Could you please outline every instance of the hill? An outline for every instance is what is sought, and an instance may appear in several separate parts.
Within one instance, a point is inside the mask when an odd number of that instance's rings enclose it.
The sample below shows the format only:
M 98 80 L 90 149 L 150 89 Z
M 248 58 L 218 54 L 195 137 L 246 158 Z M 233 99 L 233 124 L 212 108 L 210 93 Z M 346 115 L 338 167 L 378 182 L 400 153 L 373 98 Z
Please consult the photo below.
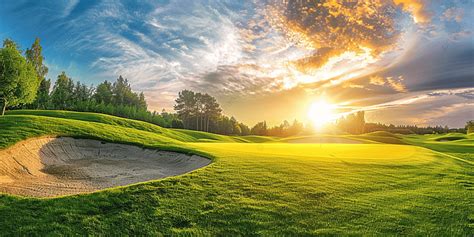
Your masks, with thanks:
M 84 138 L 162 150 L 177 151 L 189 154 L 198 154 L 212 159 L 212 163 L 207 167 L 179 176 L 86 194 L 43 199 L 18 197 L 7 194 L 0 194 L 0 228 L 4 235 L 182 235 L 285 235 L 289 236 L 314 235 L 416 235 L 466 236 L 473 233 L 472 181 L 474 177 L 471 145 L 431 140 L 432 136 L 401 136 L 402 141 L 415 145 L 384 144 L 368 140 L 362 144 L 290 144 L 266 137 L 229 137 L 190 131 L 168 129 L 136 121 L 97 114 L 53 111 L 55 112 L 14 112 L 0 118 L 0 148 L 4 149 L 28 138 L 44 136 L 60 136 Z M 446 153 L 423 148 L 441 144 Z M 452 155 L 462 153 L 465 157 Z

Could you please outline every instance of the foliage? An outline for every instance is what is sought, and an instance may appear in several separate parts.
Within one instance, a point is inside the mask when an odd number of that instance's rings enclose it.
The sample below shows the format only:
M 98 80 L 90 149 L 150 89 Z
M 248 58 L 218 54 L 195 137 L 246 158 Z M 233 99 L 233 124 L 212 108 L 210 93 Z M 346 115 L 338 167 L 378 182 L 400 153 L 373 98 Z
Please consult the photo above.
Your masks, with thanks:
M 148 112 L 145 97 L 143 93 L 138 94 L 133 92 L 128 81 L 120 76 L 115 84 L 105 81 L 98 85 L 97 89 L 73 80 L 67 76 L 63 71 L 58 77 L 54 85 L 51 93 L 49 93 L 50 84 L 50 80 L 43 80 L 38 90 L 38 96 L 34 103 L 30 105 L 24 105 L 23 108 L 72 110 L 75 111 L 92 112 L 96 112 L 137 119 L 160 125 L 164 127 L 171 127 L 172 121 L 178 119 L 175 115 L 164 112 L 161 114 L 154 112 Z
M 216 99 L 208 94 L 196 93 L 192 91 L 188 90 L 184 90 L 178 93 L 178 97 L 175 101 L 176 103 L 174 108 L 177 113 L 178 117 L 183 121 L 183 128 L 190 129 L 210 132 L 208 131 L 214 130 L 215 133 L 217 129 L 213 128 L 218 121 L 221 116 L 222 110 Z M 232 134 L 232 129 L 229 130 L 231 131 L 225 130 L 224 134 Z
M 267 135 L 267 128 L 266 121 L 263 121 L 258 123 L 251 128 L 250 133 L 254 135 L 265 136 Z
M 348 133 L 353 134 L 362 134 L 367 131 L 365 131 L 365 112 L 363 111 L 358 111 L 358 112 L 350 114 L 337 120 L 337 127 L 341 130 Z
M 0 49 L 0 97 L 2 104 L 2 115 L 3 115 L 7 106 L 15 106 L 21 103 L 31 103 L 35 98 L 38 87 L 40 82 L 34 70 L 34 67 L 23 57 L 14 44 L 5 41 L 4 43 L 5 47 Z
M 51 98 L 52 106 L 55 109 L 63 109 L 61 110 L 67 109 L 73 106 L 73 103 L 75 103 L 74 98 L 74 83 L 71 78 L 67 77 L 67 75 L 63 71 L 58 77 L 54 85 L 53 90 L 51 94 Z
M 466 126 L 465 127 L 467 134 L 474 133 L 474 120 L 469 120 L 471 121 L 466 122 Z
M 25 53 L 26 59 L 34 68 L 38 78 L 43 81 L 48 72 L 48 69 L 43 63 L 44 58 L 42 54 L 42 47 L 40 44 L 40 39 L 36 38 L 34 43 L 33 43 L 31 48 L 26 50 Z
M 428 126 L 424 127 L 415 125 L 397 125 L 389 124 L 389 125 L 378 123 L 366 123 L 365 128 L 366 132 L 385 131 L 393 133 L 404 134 L 439 134 L 451 132 L 459 132 L 463 133 L 466 131 L 462 128 L 458 129 L 451 129 L 446 126 Z
M 304 125 L 296 120 L 294 120 L 292 124 L 285 120 L 281 125 L 273 127 L 267 130 L 266 135 L 270 136 L 285 137 L 293 136 L 301 134 L 304 130 Z
M 182 128 L 228 135 L 266 135 L 280 137 L 286 137 L 304 134 L 313 134 L 314 130 L 309 126 L 305 126 L 296 120 L 291 124 L 287 121 L 273 127 L 268 127 L 265 121 L 257 123 L 252 128 L 234 118 L 222 114 L 222 110 L 216 99 L 208 94 L 184 90 L 179 92 L 175 107 L 176 113 L 168 113 L 164 111 L 160 113 L 148 111 L 146 99 L 144 93 L 136 93 L 132 91 L 131 86 L 127 79 L 120 76 L 114 83 L 107 81 L 100 83 L 97 87 L 87 86 L 79 82 L 75 82 L 63 72 L 58 77 L 50 94 L 51 80 L 44 79 L 49 69 L 43 64 L 42 48 L 38 37 L 32 46 L 25 51 L 27 72 L 33 67 L 39 81 L 39 87 L 22 80 L 21 83 L 37 87 L 36 98 L 31 104 L 31 99 L 35 95 L 17 86 L 9 87 L 11 92 L 13 87 L 19 93 L 23 93 L 28 96 L 17 102 L 8 101 L 8 105 L 12 108 L 43 109 L 56 109 L 103 113 L 141 120 L 165 127 Z M 431 127 L 421 127 L 406 125 L 389 125 L 370 123 L 366 123 L 363 110 L 339 119 L 333 130 L 339 132 L 354 134 L 361 134 L 365 132 L 382 131 L 404 134 L 415 133 L 419 134 L 457 132 L 466 132 L 468 126 L 464 129 L 451 129 L 439 126 Z M 19 47 L 14 41 L 7 38 L 4 42 L 4 48 L 14 48 L 21 54 Z M 7 91 L 7 86 L 2 89 Z

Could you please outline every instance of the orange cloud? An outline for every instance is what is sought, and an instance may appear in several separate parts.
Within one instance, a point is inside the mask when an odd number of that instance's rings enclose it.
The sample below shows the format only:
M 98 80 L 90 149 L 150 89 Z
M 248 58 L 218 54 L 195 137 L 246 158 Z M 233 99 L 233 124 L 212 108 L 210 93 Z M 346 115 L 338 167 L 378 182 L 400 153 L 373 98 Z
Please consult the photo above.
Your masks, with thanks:
M 303 58 L 294 62 L 298 70 L 305 72 L 321 67 L 330 59 L 346 52 L 354 52 L 362 55 L 368 48 L 373 57 L 394 47 L 397 41 L 399 34 L 395 27 L 394 18 L 396 14 L 395 7 L 392 3 L 383 0 L 365 1 L 340 1 L 332 0 L 323 2 L 313 1 L 297 1 L 279 2 L 269 7 L 267 18 L 271 25 L 284 33 L 289 40 L 314 52 L 311 56 Z
M 395 91 L 400 92 L 406 92 L 408 91 L 405 85 L 404 85 L 402 81 L 404 80 L 403 76 L 399 76 L 398 79 L 394 79 L 393 77 L 388 77 L 386 78 L 388 83 Z
M 378 75 L 370 77 L 370 84 L 375 85 L 381 86 L 385 84 L 385 82 L 384 78 Z
M 396 5 L 398 5 L 402 6 L 403 10 L 404 10 L 411 13 L 415 22 L 418 23 L 425 23 L 430 22 L 431 18 L 431 13 L 427 10 L 426 5 L 427 5 L 424 0 L 393 0 Z
M 423 23 L 429 22 L 431 17 L 424 0 L 390 0 L 350 1 L 329 0 L 323 1 L 275 1 L 267 7 L 266 21 L 273 27 L 285 35 L 287 40 L 302 48 L 312 51 L 312 53 L 292 62 L 296 69 L 304 73 L 309 73 L 325 65 L 330 59 L 341 55 L 347 52 L 353 52 L 359 55 L 368 50 L 374 59 L 382 54 L 395 48 L 401 34 L 396 18 L 399 10 L 409 12 L 416 22 Z

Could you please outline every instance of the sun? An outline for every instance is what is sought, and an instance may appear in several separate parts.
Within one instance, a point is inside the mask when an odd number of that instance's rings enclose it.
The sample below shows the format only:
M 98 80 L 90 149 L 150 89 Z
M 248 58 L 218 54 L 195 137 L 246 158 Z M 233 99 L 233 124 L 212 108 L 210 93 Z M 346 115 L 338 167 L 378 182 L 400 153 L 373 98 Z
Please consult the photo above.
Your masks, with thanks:
M 335 121 L 338 117 L 336 112 L 337 106 L 333 104 L 329 103 L 325 100 L 323 99 L 319 99 L 321 100 L 316 101 L 311 104 L 309 109 L 308 112 L 308 117 L 311 121 L 316 129 L 320 129 L 322 128 L 329 123 Z

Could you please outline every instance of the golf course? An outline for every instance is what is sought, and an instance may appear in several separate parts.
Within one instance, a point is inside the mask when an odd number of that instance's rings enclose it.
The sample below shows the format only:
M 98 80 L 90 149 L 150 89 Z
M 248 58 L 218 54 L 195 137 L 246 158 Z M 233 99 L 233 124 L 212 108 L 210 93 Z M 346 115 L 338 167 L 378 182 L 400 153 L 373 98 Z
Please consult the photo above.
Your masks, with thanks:
M 122 0 L 72 0 L 50 1 L 19 0 L 0 2 L 0 236 L 269 236 L 413 236 L 474 237 L 474 23 L 474 1 L 380 0 L 361 1 L 309 0 L 163 0 L 130 1 Z
M 16 156 L 17 163 L 27 162 L 23 158 L 40 159 L 46 152 L 36 156 L 5 152 L 19 144 L 30 151 L 37 151 L 55 141 L 64 146 L 90 147 L 111 146 L 126 146 L 136 154 L 148 153 L 141 159 L 154 159 L 153 154 L 163 154 L 155 162 L 182 154 L 185 160 L 189 157 L 204 159 L 199 164 L 181 172 L 135 180 L 131 182 L 105 185 L 94 189 L 79 189 L 69 195 L 41 195 L 41 190 L 34 192 L 3 192 L 0 196 L 0 219 L 1 235 L 25 236 L 46 235 L 119 235 L 188 236 L 192 235 L 215 236 L 280 236 L 347 235 L 382 236 L 398 235 L 421 236 L 470 236 L 474 234 L 474 134 L 406 135 L 378 132 L 355 135 L 318 135 L 281 138 L 261 136 L 227 136 L 182 129 L 167 129 L 146 122 L 95 113 L 35 110 L 13 110 L 0 118 L 0 189 L 7 187 L 22 172 L 8 173 L 7 160 Z M 40 168 L 25 175 L 39 182 L 44 175 L 65 180 L 79 181 L 86 176 L 63 176 Z M 140 162 L 138 157 L 133 162 L 121 163 L 122 168 Z M 52 186 L 62 189 L 53 183 L 45 187 L 45 194 Z M 102 159 L 91 155 L 80 159 Z M 73 159 L 75 149 L 71 149 L 68 155 Z M 43 143 L 27 143 L 42 138 Z

